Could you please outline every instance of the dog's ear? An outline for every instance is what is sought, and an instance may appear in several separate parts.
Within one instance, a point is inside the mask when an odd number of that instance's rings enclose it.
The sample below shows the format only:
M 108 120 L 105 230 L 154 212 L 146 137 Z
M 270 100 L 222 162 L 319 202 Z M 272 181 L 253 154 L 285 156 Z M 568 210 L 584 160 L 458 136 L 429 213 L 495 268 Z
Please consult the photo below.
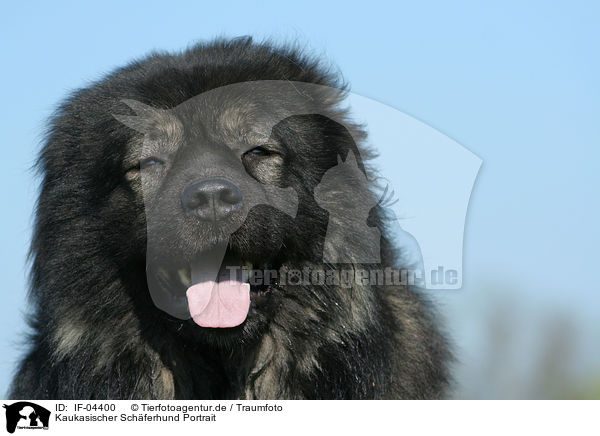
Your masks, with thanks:
M 153 124 L 164 116 L 166 111 L 162 109 L 158 109 L 135 100 L 129 99 L 122 99 L 121 102 L 133 109 L 136 114 L 136 116 L 116 114 L 112 114 L 114 118 L 123 124 L 139 132 L 144 133 L 148 132 Z

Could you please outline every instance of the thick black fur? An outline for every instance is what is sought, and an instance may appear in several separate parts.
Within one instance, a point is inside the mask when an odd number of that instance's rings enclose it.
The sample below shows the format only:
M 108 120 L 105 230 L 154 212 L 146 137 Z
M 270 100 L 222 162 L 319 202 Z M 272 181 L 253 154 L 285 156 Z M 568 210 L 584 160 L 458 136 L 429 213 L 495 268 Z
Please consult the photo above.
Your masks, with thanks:
M 32 249 L 31 297 L 33 305 L 31 346 L 15 377 L 10 397 L 33 399 L 254 399 L 279 398 L 300 399 L 443 398 L 447 387 L 449 353 L 430 308 L 418 291 L 402 286 L 284 286 L 275 288 L 265 309 L 242 326 L 231 329 L 203 329 L 190 321 L 182 322 L 157 309 L 149 299 L 145 273 L 146 231 L 143 202 L 132 169 L 140 134 L 115 120 L 113 113 L 131 113 L 120 99 L 133 99 L 158 108 L 169 109 L 203 92 L 232 83 L 260 80 L 284 80 L 313 83 L 336 88 L 343 87 L 335 74 L 296 48 L 280 47 L 243 38 L 199 44 L 179 54 L 155 53 L 118 70 L 94 84 L 71 95 L 53 117 L 38 164 L 42 177 Z M 231 248 L 238 256 L 295 268 L 321 264 L 328 213 L 316 204 L 311 193 L 325 172 L 355 147 L 344 128 L 322 115 L 303 115 L 287 119 L 277 133 L 287 145 L 286 165 L 273 169 L 278 181 L 297 190 L 300 202 L 296 218 L 292 219 L 267 206 L 257 206 L 232 238 Z M 369 220 L 382 232 L 380 268 L 397 267 L 398 252 L 387 237 L 385 214 L 376 207 Z M 362 170 L 371 171 L 366 163 L 369 153 L 358 140 L 358 156 Z M 365 139 L 360 129 L 349 123 L 354 138 Z

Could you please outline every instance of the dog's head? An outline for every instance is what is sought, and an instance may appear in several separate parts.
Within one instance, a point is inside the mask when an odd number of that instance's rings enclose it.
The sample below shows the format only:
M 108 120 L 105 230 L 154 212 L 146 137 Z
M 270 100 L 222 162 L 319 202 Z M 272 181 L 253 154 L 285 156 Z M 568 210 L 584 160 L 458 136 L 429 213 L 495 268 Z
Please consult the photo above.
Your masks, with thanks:
M 276 272 L 286 261 L 317 262 L 322 260 L 322 240 L 326 230 L 327 212 L 316 205 L 313 191 L 327 171 L 336 165 L 340 154 L 354 158 L 357 153 L 355 142 L 332 103 L 340 100 L 339 90 L 309 84 L 284 81 L 239 83 L 215 89 L 191 98 L 172 108 L 160 109 L 149 103 L 124 98 L 120 105 L 130 107 L 130 115 L 115 114 L 115 118 L 135 132 L 125 160 L 131 163 L 125 175 L 137 196 L 142 198 L 146 229 L 146 266 L 148 287 L 154 305 L 175 318 L 192 319 L 202 327 L 230 328 L 238 326 L 250 318 L 259 320 L 270 303 L 270 294 L 276 284 L 264 279 L 259 285 L 247 283 L 252 270 Z M 289 252 L 292 247 L 296 258 L 290 259 Z

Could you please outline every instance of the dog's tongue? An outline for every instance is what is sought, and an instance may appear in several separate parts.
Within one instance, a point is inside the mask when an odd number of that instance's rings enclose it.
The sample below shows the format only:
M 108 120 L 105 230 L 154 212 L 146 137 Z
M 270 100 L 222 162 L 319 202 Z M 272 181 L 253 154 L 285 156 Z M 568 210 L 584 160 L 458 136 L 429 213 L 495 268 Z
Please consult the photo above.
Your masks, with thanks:
M 192 279 L 193 284 L 186 293 L 190 315 L 195 322 L 202 327 L 221 328 L 234 327 L 243 323 L 247 316 L 250 305 L 250 285 L 241 281 L 241 270 L 237 267 L 237 273 L 232 278 L 231 271 L 224 266 L 220 265 L 223 255 L 218 251 L 225 250 L 221 248 L 198 260 L 191 265 Z
M 195 322 L 202 327 L 223 328 L 230 327 L 234 327 L 243 323 L 247 316 L 250 304 L 250 285 L 238 281 L 229 280 L 220 282 L 210 281 L 202 282 L 191 286 L 186 292 L 190 314 Z

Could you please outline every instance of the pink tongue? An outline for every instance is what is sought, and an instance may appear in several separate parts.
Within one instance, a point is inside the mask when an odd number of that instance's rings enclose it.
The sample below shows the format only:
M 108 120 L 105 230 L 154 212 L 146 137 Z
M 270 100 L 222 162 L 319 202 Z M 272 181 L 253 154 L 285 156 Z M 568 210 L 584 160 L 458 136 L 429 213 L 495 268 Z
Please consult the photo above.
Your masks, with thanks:
M 250 284 L 241 282 L 229 280 L 220 282 L 210 281 L 205 281 L 191 286 L 186 292 L 190 314 L 195 322 L 202 327 L 221 328 L 234 327 L 243 323 L 247 316 L 250 304 Z

